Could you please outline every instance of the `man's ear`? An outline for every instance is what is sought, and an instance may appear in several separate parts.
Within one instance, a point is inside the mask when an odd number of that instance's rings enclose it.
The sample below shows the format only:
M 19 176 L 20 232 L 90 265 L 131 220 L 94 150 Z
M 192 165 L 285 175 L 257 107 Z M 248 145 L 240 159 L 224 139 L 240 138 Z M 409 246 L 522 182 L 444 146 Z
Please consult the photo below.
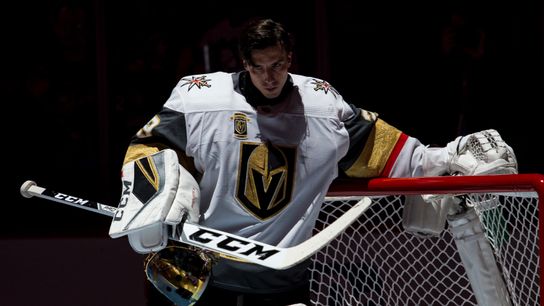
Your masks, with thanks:
M 249 70 L 249 62 L 248 64 L 247 60 L 244 60 L 242 61 L 243 67 L 245 70 Z
M 288 67 L 290 67 L 292 63 L 292 52 L 289 52 L 287 55 Z

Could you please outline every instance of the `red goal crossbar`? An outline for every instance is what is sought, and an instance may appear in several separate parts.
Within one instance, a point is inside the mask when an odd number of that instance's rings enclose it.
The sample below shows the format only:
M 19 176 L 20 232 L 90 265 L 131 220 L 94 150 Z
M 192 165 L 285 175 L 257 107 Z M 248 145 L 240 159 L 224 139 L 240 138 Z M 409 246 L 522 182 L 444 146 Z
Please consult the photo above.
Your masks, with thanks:
M 533 191 L 537 192 L 540 199 L 544 194 L 544 175 L 540 174 L 518 174 L 515 175 L 473 176 L 424 177 L 416 178 L 386 178 L 364 179 L 338 179 L 334 181 L 329 190 L 328 195 L 333 196 L 366 195 L 401 194 L 419 194 L 423 193 L 434 194 L 466 193 L 473 192 L 518 192 Z

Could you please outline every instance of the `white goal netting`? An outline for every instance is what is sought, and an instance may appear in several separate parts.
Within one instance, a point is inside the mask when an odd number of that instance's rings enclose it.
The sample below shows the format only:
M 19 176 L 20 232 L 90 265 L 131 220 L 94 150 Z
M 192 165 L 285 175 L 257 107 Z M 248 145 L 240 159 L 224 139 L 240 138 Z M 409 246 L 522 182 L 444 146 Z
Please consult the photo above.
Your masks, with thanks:
M 373 204 L 362 216 L 343 233 L 313 257 L 311 286 L 312 302 L 316 305 L 336 306 L 379 305 L 478 305 L 452 236 L 447 227 L 440 236 L 424 238 L 405 232 L 402 225 L 403 195 L 388 195 L 384 192 L 384 196 L 372 197 Z M 504 279 L 513 305 L 540 305 L 540 277 L 538 196 L 536 192 L 503 192 L 499 193 L 471 193 L 467 200 L 474 206 L 494 251 L 495 259 Z M 331 223 L 353 205 L 361 197 L 329 197 L 324 204 L 316 226 L 316 232 Z

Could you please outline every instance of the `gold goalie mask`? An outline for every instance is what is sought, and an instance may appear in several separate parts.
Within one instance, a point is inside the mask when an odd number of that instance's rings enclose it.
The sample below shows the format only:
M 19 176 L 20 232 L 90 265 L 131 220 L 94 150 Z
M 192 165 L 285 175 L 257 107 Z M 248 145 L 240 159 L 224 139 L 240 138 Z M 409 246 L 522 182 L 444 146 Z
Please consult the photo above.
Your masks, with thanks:
M 201 296 L 207 285 L 212 267 L 216 259 L 215 255 L 206 251 L 186 246 L 169 246 L 158 252 L 152 253 L 144 260 L 145 272 L 148 280 L 153 284 L 155 288 L 178 306 L 190 306 L 195 304 Z

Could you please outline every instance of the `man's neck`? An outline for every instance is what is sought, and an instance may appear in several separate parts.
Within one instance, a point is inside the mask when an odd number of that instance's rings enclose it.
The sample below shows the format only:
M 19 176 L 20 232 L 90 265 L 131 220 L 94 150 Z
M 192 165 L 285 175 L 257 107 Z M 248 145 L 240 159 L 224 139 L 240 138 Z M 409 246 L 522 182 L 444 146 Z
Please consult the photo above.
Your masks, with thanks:
M 289 77 L 284 86 L 279 96 L 275 98 L 266 98 L 253 84 L 249 74 L 246 70 L 239 73 L 239 77 L 238 84 L 240 93 L 245 97 L 248 103 L 254 107 L 267 106 L 272 106 L 280 103 L 285 100 L 285 99 L 293 88 L 293 83 L 291 77 Z

